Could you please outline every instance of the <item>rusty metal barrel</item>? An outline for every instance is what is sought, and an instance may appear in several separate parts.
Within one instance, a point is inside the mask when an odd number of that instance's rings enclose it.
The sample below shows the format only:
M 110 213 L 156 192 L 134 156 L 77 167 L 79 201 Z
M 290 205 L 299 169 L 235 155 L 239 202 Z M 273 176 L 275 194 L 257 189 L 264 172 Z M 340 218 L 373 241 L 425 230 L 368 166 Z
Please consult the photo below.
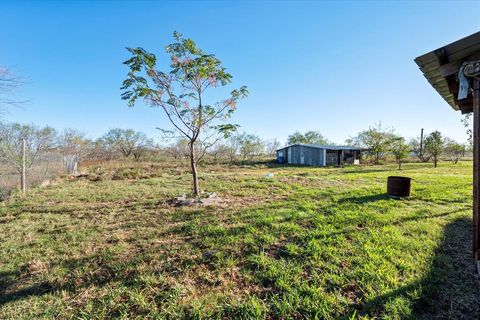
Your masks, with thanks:
M 395 176 L 389 176 L 387 180 L 387 194 L 392 197 L 397 198 L 408 197 L 410 196 L 411 184 L 411 178 L 407 177 Z

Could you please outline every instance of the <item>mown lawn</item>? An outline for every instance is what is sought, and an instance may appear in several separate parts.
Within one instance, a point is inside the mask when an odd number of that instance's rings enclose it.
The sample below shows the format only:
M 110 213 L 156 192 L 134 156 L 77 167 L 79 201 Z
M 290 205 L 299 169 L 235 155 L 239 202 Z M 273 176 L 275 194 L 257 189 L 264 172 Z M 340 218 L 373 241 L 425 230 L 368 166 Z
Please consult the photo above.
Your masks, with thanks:
M 176 170 L 152 166 L 148 175 L 142 177 L 134 168 L 117 174 L 113 179 L 63 181 L 45 188 L 33 189 L 26 196 L 18 195 L 0 205 L 0 318 L 64 318 L 87 319 L 122 318 L 128 319 L 203 318 L 262 319 L 266 318 L 299 319 L 405 319 L 480 319 L 480 281 L 473 271 L 470 259 L 471 162 L 457 164 L 443 163 L 436 169 L 430 164 L 406 164 L 400 173 L 413 178 L 413 196 L 405 200 L 392 200 L 385 195 L 387 176 L 399 174 L 394 165 L 369 167 L 323 168 L 292 167 L 204 168 L 201 180 L 204 191 L 216 191 L 222 202 L 208 207 L 173 207 L 168 200 L 190 188 L 189 176 Z M 265 177 L 266 173 L 274 173 L 274 178 Z

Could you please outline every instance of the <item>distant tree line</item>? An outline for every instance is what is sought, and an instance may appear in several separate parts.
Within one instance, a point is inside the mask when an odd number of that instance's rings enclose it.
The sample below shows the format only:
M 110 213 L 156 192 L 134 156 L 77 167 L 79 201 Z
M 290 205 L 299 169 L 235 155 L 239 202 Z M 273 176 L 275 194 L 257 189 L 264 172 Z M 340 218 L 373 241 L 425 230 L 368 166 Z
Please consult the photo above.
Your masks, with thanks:
M 113 128 L 97 139 L 88 139 L 85 133 L 75 129 L 66 129 L 60 132 L 48 126 L 40 127 L 32 124 L 6 123 L 0 122 L 0 160 L 11 165 L 19 174 L 22 169 L 22 145 L 25 140 L 26 154 L 25 164 L 27 170 L 31 170 L 48 152 L 56 152 L 63 157 L 66 173 L 73 174 L 77 173 L 78 163 L 85 160 L 100 160 L 104 161 L 128 159 L 139 161 L 148 156 L 161 154 L 173 160 L 184 161 L 189 159 L 189 140 L 179 137 L 168 145 L 161 145 L 142 132 L 129 129 Z M 389 156 L 397 162 L 400 168 L 407 157 L 414 157 L 423 162 L 432 162 L 436 167 L 441 156 L 456 164 L 462 156 L 471 151 L 471 145 L 458 143 L 454 140 L 444 136 L 438 131 L 431 132 L 421 142 L 419 137 L 411 139 L 407 142 L 405 138 L 395 133 L 392 128 L 385 128 L 380 124 L 376 124 L 346 140 L 346 144 L 364 149 L 363 154 L 364 160 L 376 164 L 386 161 Z M 275 152 L 284 145 L 278 139 L 264 140 L 256 134 L 237 132 L 229 136 L 221 139 L 205 153 L 208 161 L 215 163 L 243 164 L 259 159 L 271 159 L 275 157 Z M 325 145 L 332 143 L 317 131 L 297 132 L 287 137 L 287 145 L 299 143 Z
M 215 163 L 223 163 L 227 162 L 231 164 L 245 164 L 247 161 L 252 162 L 257 158 L 263 156 L 267 156 L 271 158 L 282 145 L 277 139 L 268 140 L 264 140 L 256 134 L 251 134 L 243 132 L 237 132 L 222 140 L 221 140 L 213 146 L 207 153 L 209 160 Z M 188 143 L 185 139 L 179 138 L 175 142 L 164 148 L 165 151 L 176 159 L 188 159 Z
M 66 129 L 60 132 L 49 126 L 41 127 L 32 124 L 6 123 L 0 122 L 0 161 L 9 165 L 19 174 L 24 170 L 29 171 L 46 158 L 48 154 L 56 153 L 62 156 L 66 174 L 77 174 L 78 163 L 83 160 L 94 159 L 108 160 L 121 158 L 131 158 L 138 161 L 147 152 L 155 149 L 156 147 L 152 139 L 147 138 L 146 134 L 130 129 L 114 128 L 98 139 L 94 140 L 88 139 L 84 133 L 75 129 Z
M 393 155 L 400 168 L 402 163 L 409 155 L 417 158 L 422 162 L 427 162 L 432 161 L 436 168 L 441 155 L 447 157 L 454 163 L 457 163 L 462 156 L 467 152 L 471 150 L 471 144 L 461 144 L 452 139 L 445 137 L 438 131 L 433 131 L 424 138 L 414 138 L 407 142 L 405 138 L 395 133 L 394 129 L 390 128 L 384 128 L 380 123 L 370 127 L 366 130 L 360 132 L 355 136 L 347 139 L 346 143 L 350 145 L 357 146 L 365 149 L 364 154 L 371 159 L 374 164 L 378 164 L 382 161 L 385 161 L 388 155 Z
M 51 154 L 58 154 L 63 158 L 64 172 L 68 174 L 77 174 L 78 164 L 83 161 L 92 160 L 108 161 L 113 160 L 123 160 L 140 161 L 144 159 L 157 159 L 161 156 L 168 161 L 174 160 L 183 161 L 189 159 L 189 150 L 188 141 L 183 138 L 174 139 L 169 145 L 163 145 L 159 144 L 142 132 L 131 129 L 113 128 L 97 139 L 90 139 L 84 132 L 74 129 L 66 129 L 58 131 L 49 126 L 42 127 L 32 124 L 25 124 L 0 122 L 0 162 L 8 165 L 20 175 L 22 171 L 24 160 L 27 173 L 47 158 Z M 253 161 L 257 158 L 263 156 L 273 157 L 277 149 L 281 147 L 281 143 L 276 139 L 264 141 L 258 135 L 242 132 L 238 132 L 225 138 L 221 139 L 204 154 L 210 162 L 219 163 L 242 164 Z M 23 146 L 25 142 L 25 157 L 23 157 Z

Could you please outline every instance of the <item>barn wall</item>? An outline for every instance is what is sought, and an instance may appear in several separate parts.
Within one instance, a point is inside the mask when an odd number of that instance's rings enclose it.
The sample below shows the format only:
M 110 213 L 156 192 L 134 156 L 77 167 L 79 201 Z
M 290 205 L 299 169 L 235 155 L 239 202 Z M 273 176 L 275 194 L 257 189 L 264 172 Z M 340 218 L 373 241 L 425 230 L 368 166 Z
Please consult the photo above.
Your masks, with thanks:
M 301 147 L 303 148 L 303 152 L 304 158 L 305 159 L 304 164 L 312 166 L 321 166 L 323 165 L 322 161 L 323 159 L 323 149 L 307 147 Z
M 335 166 L 339 165 L 338 161 L 341 150 L 332 150 L 299 145 L 294 145 L 283 149 L 285 160 L 287 164 L 299 165 L 322 166 Z M 353 164 L 353 154 L 356 154 L 357 159 L 360 157 L 359 150 L 352 150 L 346 149 L 342 151 L 344 156 L 343 163 L 346 164 Z
M 319 166 L 323 166 L 323 156 L 324 152 L 323 149 L 309 147 L 307 146 L 290 146 L 288 152 L 288 164 L 302 165 Z
M 289 156 L 288 163 L 291 164 L 301 164 L 301 146 L 293 146 L 289 148 Z

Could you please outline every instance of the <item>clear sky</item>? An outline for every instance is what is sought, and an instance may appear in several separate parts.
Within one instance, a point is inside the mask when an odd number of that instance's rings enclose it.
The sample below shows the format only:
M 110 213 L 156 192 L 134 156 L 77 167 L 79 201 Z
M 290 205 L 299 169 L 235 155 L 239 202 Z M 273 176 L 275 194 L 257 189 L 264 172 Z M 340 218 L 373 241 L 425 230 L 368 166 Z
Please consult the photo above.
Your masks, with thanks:
M 95 139 L 112 127 L 132 128 L 143 131 L 152 137 L 160 137 L 156 127 L 167 127 L 168 123 L 161 111 L 141 105 L 130 109 L 120 98 L 120 86 L 128 70 L 122 63 L 128 56 L 125 46 L 141 46 L 165 59 L 164 46 L 172 41 L 172 32 L 176 30 L 195 40 L 200 47 L 220 58 L 233 76 L 233 86 L 247 85 L 251 95 L 241 102 L 233 120 L 248 132 L 255 133 L 266 139 L 277 138 L 282 142 L 294 131 L 318 130 L 331 140 L 341 143 L 347 138 L 379 121 L 407 137 L 417 136 L 422 127 L 428 132 L 438 129 L 446 135 L 461 141 L 466 141 L 465 128 L 461 125 L 459 112 L 454 112 L 429 85 L 413 61 L 415 57 L 480 30 L 480 1 L 384 2 L 338 1 L 334 2 L 296 1 L 170 1 L 0 1 L 0 65 L 10 66 L 28 81 L 15 97 L 30 100 L 22 108 L 10 110 L 6 120 L 53 126 L 59 129 L 70 127 L 81 129 Z

